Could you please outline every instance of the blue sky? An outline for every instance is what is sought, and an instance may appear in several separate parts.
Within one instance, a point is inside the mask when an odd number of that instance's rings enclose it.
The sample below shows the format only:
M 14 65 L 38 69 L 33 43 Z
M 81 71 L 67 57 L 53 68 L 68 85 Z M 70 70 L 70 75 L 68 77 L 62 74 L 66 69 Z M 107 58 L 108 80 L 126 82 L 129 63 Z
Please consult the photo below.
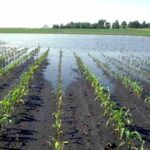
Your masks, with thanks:
M 100 19 L 105 19 L 111 22 L 111 23 L 117 19 L 121 22 L 122 21 L 124 20 L 129 21 L 138 20 L 141 22 L 144 20 L 148 22 L 150 22 L 150 0 L 0 0 L 0 27 L 41 27 L 45 24 L 47 24 L 52 27 L 53 24 L 57 24 L 66 23 L 72 21 L 76 22 L 79 21 L 87 21 L 92 23 L 96 22 Z

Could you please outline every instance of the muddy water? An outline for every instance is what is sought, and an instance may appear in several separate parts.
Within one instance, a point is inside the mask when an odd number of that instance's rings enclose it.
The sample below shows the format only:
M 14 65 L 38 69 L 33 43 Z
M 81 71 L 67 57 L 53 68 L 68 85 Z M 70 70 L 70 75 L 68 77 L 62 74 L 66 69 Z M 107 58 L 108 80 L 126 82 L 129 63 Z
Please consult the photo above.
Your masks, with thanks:
M 150 49 L 150 37 L 130 36 L 125 36 L 105 35 L 77 35 L 57 34 L 0 34 L 0 41 L 1 41 L 5 42 L 10 44 L 8 45 L 22 45 L 27 46 L 27 45 L 31 46 L 40 45 L 43 47 L 49 47 L 54 48 L 63 49 L 76 50 L 74 51 L 80 50 L 84 50 L 88 51 L 92 50 L 97 51 L 124 51 L 149 51 Z
M 68 50 L 64 50 L 66 51 L 63 51 L 62 66 L 62 77 L 63 83 L 62 81 L 64 89 L 74 81 L 79 78 L 79 76 L 77 72 L 78 69 L 75 58 L 74 57 L 73 51 Z
M 50 48 L 50 52 L 48 58 L 49 65 L 45 70 L 45 78 L 51 82 L 54 89 L 56 89 L 57 85 L 58 70 L 59 56 L 59 51 L 61 50 L 63 51 L 62 64 L 62 71 L 63 85 L 64 89 L 74 81 L 78 78 L 78 74 L 76 73 L 77 67 L 73 53 L 76 52 L 83 60 L 87 64 L 90 69 L 99 79 L 104 86 L 109 88 L 112 92 L 115 87 L 110 79 L 108 79 L 106 75 L 101 71 L 103 70 L 98 69 L 96 65 L 88 55 L 89 52 L 94 56 L 104 61 L 100 54 L 110 55 L 114 57 L 119 56 L 122 52 L 127 53 L 131 52 L 136 53 L 143 52 L 149 53 L 150 47 L 150 37 L 124 36 L 101 35 L 73 35 L 51 34 L 39 34 L 41 35 L 35 34 L 0 34 L 0 41 L 8 43 L 9 44 L 1 45 L 1 47 L 10 47 L 14 46 L 17 47 L 31 47 L 33 48 L 38 46 L 42 46 L 42 53 L 46 48 Z M 113 69 L 117 69 L 115 68 L 111 65 Z
M 72 51 L 68 50 L 62 51 L 63 52 L 62 57 L 62 77 L 63 89 L 65 90 L 67 86 L 78 78 L 77 69 L 78 69 L 76 63 L 74 56 Z M 60 49 L 50 49 L 50 52 L 48 56 L 48 60 L 49 64 L 47 68 L 45 70 L 44 74 L 46 79 L 51 82 L 54 89 L 58 88 L 57 87 L 58 72 L 59 58 Z
M 101 84 L 107 88 L 107 89 L 112 91 L 112 93 L 115 87 L 115 85 L 111 83 L 113 82 L 108 78 L 107 77 L 100 68 L 99 69 L 90 57 L 89 57 L 87 53 L 86 54 L 84 53 L 77 53 L 81 58 L 83 61 L 88 67 L 92 72 L 93 73 L 97 76 Z M 99 53 L 97 52 L 95 52 L 94 55 L 96 55 L 100 57 Z M 93 55 L 92 51 L 91 52 Z
M 51 82 L 52 85 L 55 90 L 57 88 L 57 84 L 58 70 L 59 56 L 59 50 L 53 49 L 51 49 L 49 54 L 48 57 L 48 62 L 49 64 L 45 70 L 44 74 L 46 79 Z

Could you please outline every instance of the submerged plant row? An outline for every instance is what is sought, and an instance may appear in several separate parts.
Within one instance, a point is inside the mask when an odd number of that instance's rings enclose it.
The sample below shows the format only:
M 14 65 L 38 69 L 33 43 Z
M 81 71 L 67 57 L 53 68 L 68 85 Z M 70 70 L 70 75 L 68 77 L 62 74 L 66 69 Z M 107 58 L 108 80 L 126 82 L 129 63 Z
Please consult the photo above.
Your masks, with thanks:
M 102 62 L 98 59 L 89 54 L 89 55 L 97 65 L 97 66 L 103 70 L 105 72 L 112 77 L 121 81 L 121 82 L 125 87 L 126 88 L 133 92 L 133 93 L 139 97 L 141 96 L 143 90 L 143 86 L 141 85 L 136 81 L 127 76 L 124 75 L 118 72 L 112 70 L 111 67 L 110 67 L 105 63 Z
M 0 54 L 0 67 L 5 67 L 5 66 L 19 58 L 26 53 L 27 53 L 28 49 L 28 48 L 19 49 L 15 48 L 12 48 L 8 49 L 4 49 L 1 51 L 0 52 L 1 56 Z
M 134 79 L 132 76 L 131 71 L 133 71 L 128 68 L 127 70 L 127 68 L 122 61 L 118 61 L 117 59 L 111 58 L 113 57 L 102 55 L 106 58 L 106 62 L 110 62 L 115 66 L 112 66 L 118 68 L 113 70 L 109 63 L 109 64 L 106 63 L 101 61 L 90 54 L 88 54 L 93 60 L 97 65 L 99 69 L 100 68 L 110 76 L 116 79 L 120 80 L 120 81 L 124 86 L 126 88 L 132 92 L 139 97 L 143 96 L 144 102 L 150 105 L 150 98 L 149 94 L 144 95 L 143 91 L 144 89 L 143 85 L 138 81 L 137 80 L 139 79 Z M 146 57 L 148 57 L 146 62 L 148 63 L 150 61 L 148 56 Z M 127 60 L 130 62 L 132 60 L 128 58 Z M 126 58 L 125 56 L 123 57 L 119 56 L 123 59 L 124 57 Z M 141 64 L 143 60 L 144 61 L 142 58 L 141 62 Z M 134 61 L 137 62 L 137 60 Z M 138 58 L 140 59 L 139 56 Z
M 9 72 L 11 71 L 16 67 L 20 65 L 24 62 L 31 58 L 32 57 L 34 57 L 37 53 L 38 55 L 38 53 L 40 50 L 40 48 L 36 48 L 36 49 L 30 52 L 30 53 L 23 56 L 12 63 L 11 63 L 5 67 L 4 68 L 0 68 L 0 77 L 5 75 Z
M 129 63 L 131 62 L 130 59 L 128 61 L 123 59 L 124 58 L 123 56 L 119 59 L 114 57 L 103 55 L 106 59 L 108 61 L 112 63 L 118 70 L 119 72 L 119 70 L 130 76 L 135 79 L 139 79 L 143 81 L 150 81 L 149 70 L 146 70 L 140 67 L 135 65 L 135 63 Z M 144 63 L 144 59 L 143 62 L 142 60 L 144 66 L 147 66 L 145 65 L 144 65 L 145 61 Z
M 126 69 L 122 68 L 124 64 L 121 60 L 128 60 L 128 56 L 115 58 L 112 56 L 101 54 L 102 57 L 98 58 L 90 54 L 89 55 L 95 63 L 102 73 L 102 78 L 109 77 L 107 81 L 100 82 L 99 78 L 86 66 L 80 56 L 74 53 L 73 60 L 75 56 L 76 65 L 77 69 L 70 69 L 79 75 L 66 90 L 65 96 L 63 92 L 62 65 L 63 51 L 59 52 L 58 74 L 56 86 L 56 92 L 53 88 L 44 78 L 44 72 L 35 73 L 40 69 L 49 63 L 43 63 L 49 53 L 49 49 L 43 54 L 40 53 L 40 46 L 30 52 L 26 49 L 16 51 L 18 57 L 6 65 L 0 67 L 0 78 L 12 80 L 11 82 L 7 81 L 1 84 L 2 89 L 4 84 L 8 84 L 4 90 L 5 97 L 2 95 L 0 102 L 0 138 L 4 136 L 10 136 L 12 133 L 16 139 L 10 145 L 14 148 L 18 143 L 20 149 L 21 148 L 33 149 L 33 145 L 37 145 L 36 149 L 48 149 L 58 150 L 73 149 L 111 149 L 142 150 L 147 150 L 146 148 L 148 143 L 147 136 L 140 129 L 149 129 L 146 120 L 148 118 L 145 110 L 147 107 L 139 107 L 137 106 L 143 102 L 137 100 L 143 99 L 144 91 L 144 85 L 129 74 L 130 67 Z M 114 84 L 117 85 L 116 89 L 111 91 L 104 87 L 102 83 L 106 83 L 108 81 L 113 81 L 110 79 L 116 79 L 110 86 Z M 136 122 L 139 120 L 135 117 L 143 108 L 142 118 L 145 125 Z M 133 66 L 138 69 L 136 57 L 140 58 L 135 55 L 133 61 L 129 59 L 131 65 L 135 63 Z M 132 97 L 129 99 L 122 92 L 135 93 L 128 95 Z M 5 62 L 8 55 L 14 55 L 11 49 L 6 55 Z M 21 74 L 19 80 L 12 77 L 17 74 Z M 145 101 L 150 104 L 150 96 L 146 96 Z M 21 139 L 25 134 L 25 138 L 31 138 L 27 141 Z M 0 149 L 3 143 L 8 141 L 0 141 Z M 150 59 L 147 57 L 146 65 L 149 63 Z M 126 100 L 117 102 L 117 100 L 124 99 L 125 96 Z M 53 75 L 49 74 L 51 79 L 54 80 Z M 9 90 L 7 89 L 9 85 L 12 85 Z M 26 136 L 26 130 L 30 130 Z M 56 69 L 52 65 L 52 70 Z M 32 143 L 32 138 L 36 140 Z M 9 76 L 12 71 L 13 75 Z M 19 122 L 15 123 L 14 124 L 14 120 Z M 66 76 L 63 80 L 66 81 Z M 134 99 L 136 104 L 134 106 Z M 69 72 L 65 70 L 67 74 Z M 129 90 L 125 90 L 126 87 Z M 143 64 L 143 69 L 145 68 Z

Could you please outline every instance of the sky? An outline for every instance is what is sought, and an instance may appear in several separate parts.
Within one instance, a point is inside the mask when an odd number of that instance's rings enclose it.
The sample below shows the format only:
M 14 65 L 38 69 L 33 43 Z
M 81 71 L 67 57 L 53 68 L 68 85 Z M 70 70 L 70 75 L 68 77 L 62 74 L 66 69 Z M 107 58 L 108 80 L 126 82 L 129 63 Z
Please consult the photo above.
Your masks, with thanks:
M 63 23 L 63 24 L 67 23 L 71 21 L 76 22 L 89 22 L 93 23 L 98 21 L 100 19 L 105 19 L 111 23 L 115 21 L 115 20 L 119 20 L 119 22 L 126 20 L 127 22 L 136 20 L 150 22 L 150 0 L 0 0 L 0 27 L 41 27 L 45 24 L 49 25 L 50 27 L 54 24 L 59 24 Z

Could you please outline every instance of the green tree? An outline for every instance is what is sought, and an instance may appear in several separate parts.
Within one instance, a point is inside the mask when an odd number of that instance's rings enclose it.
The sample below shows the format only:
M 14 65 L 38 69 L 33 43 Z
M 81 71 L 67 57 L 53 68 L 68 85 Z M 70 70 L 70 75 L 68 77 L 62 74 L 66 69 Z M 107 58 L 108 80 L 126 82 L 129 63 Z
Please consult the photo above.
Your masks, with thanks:
M 120 25 L 119 27 L 119 21 L 117 20 L 112 24 L 112 28 L 115 29 L 119 29 Z
M 75 28 L 75 23 L 74 22 L 70 22 L 69 25 L 70 28 Z
M 106 29 L 110 29 L 111 25 L 110 22 L 105 22 L 105 27 Z
M 103 29 L 104 29 L 104 25 L 106 21 L 107 20 L 102 19 L 98 21 L 97 26 L 98 28 Z
M 127 26 L 128 28 L 132 28 L 132 22 L 130 21 Z
M 141 28 L 141 23 L 140 25 L 139 21 L 132 21 L 134 22 L 129 22 L 128 27 L 129 28 Z
M 144 20 L 141 26 L 143 27 L 141 28 L 148 28 L 148 25 Z
M 62 25 L 61 23 L 60 28 L 65 28 L 63 24 Z
M 127 24 L 126 21 L 123 21 L 121 24 L 121 28 L 127 28 Z
M 94 29 L 98 28 L 97 25 L 97 23 L 93 23 L 95 24 L 91 24 L 91 28 Z
M 53 26 L 54 29 L 58 29 L 59 27 L 59 25 L 55 24 Z

